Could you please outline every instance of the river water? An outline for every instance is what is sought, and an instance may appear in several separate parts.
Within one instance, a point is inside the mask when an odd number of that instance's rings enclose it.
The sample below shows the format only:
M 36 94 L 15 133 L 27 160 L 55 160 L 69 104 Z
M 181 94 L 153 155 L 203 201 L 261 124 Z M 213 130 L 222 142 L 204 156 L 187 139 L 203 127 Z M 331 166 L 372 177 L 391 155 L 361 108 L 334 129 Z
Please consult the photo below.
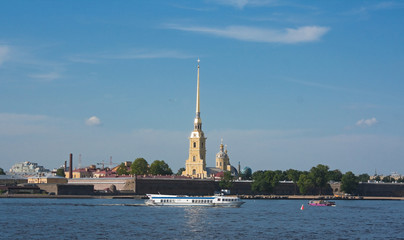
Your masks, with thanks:
M 375 239 L 379 238 L 404 239 L 404 201 L 336 200 L 336 207 L 309 207 L 306 200 L 246 200 L 245 204 L 238 208 L 200 207 L 169 207 L 145 206 L 143 200 L 121 199 L 4 199 L 0 200 L 0 239 L 327 239 Z M 304 204 L 304 210 L 299 209 Z

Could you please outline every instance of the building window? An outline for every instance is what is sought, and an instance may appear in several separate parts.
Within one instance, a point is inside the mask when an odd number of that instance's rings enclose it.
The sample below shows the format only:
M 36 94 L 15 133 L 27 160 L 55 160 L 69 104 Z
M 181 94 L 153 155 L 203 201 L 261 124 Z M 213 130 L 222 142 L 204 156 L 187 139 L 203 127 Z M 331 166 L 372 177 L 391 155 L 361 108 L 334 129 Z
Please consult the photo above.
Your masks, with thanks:
M 195 161 L 195 156 L 193 156 L 193 161 Z
M 196 142 L 194 142 L 193 145 L 194 148 L 196 148 Z
M 194 169 L 193 168 L 192 174 L 195 175 L 196 174 L 196 170 Z

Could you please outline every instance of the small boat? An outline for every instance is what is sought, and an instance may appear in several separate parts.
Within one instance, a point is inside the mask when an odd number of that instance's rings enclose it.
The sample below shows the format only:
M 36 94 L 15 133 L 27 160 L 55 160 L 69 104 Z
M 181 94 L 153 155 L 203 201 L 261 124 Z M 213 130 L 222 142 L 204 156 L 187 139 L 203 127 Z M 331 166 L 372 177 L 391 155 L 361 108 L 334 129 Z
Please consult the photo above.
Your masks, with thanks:
M 216 195 L 212 196 L 204 197 L 195 197 L 184 195 L 173 195 L 151 194 L 146 194 L 148 198 L 145 202 L 146 205 L 153 206 L 200 206 L 219 207 L 217 206 L 224 207 L 239 207 L 246 202 L 240 200 L 240 198 L 233 196 Z
M 308 204 L 312 206 L 336 206 L 335 202 L 324 200 L 310 200 Z

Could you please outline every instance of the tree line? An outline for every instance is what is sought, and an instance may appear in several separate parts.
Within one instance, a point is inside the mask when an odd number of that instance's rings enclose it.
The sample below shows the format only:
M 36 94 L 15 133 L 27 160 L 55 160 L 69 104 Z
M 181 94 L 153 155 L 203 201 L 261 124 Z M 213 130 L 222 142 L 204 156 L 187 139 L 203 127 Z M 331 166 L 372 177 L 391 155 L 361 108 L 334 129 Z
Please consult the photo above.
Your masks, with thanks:
M 164 160 L 156 160 L 154 161 L 149 165 L 147 161 L 143 158 L 138 158 L 131 164 L 129 170 L 128 167 L 124 164 L 126 163 L 121 163 L 115 172 L 119 175 L 149 175 L 147 174 L 154 175 L 172 175 L 173 173 L 171 169 L 167 163 L 166 164 Z
M 329 181 L 341 182 L 341 191 L 351 194 L 355 193 L 359 182 L 366 182 L 371 178 L 367 173 L 357 176 L 350 171 L 349 171 L 344 174 L 339 170 L 329 170 L 329 167 L 325 165 L 320 164 L 315 167 L 313 167 L 308 171 L 302 171 L 291 169 L 285 171 L 277 170 L 273 171 L 269 170 L 263 171 L 257 171 L 252 174 L 253 183 L 252 184 L 252 190 L 255 192 L 266 193 L 270 194 L 274 192 L 275 187 L 282 181 L 291 181 L 297 185 L 300 194 L 305 194 L 314 189 L 318 191 L 317 193 L 321 195 L 328 186 Z M 297 193 L 297 189 L 295 189 L 295 193 Z

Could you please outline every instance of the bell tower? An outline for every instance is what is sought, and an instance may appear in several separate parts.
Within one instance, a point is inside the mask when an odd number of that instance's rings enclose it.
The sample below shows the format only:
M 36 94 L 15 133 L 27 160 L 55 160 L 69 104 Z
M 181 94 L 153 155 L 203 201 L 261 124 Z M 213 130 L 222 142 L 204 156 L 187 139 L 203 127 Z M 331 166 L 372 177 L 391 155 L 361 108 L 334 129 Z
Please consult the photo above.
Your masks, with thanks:
M 200 94 L 199 96 L 200 91 L 199 70 L 199 64 L 200 60 L 198 58 L 197 75 L 197 87 L 196 110 L 196 116 L 194 120 L 194 128 L 189 138 L 190 145 L 189 146 L 189 156 L 186 161 L 185 168 L 186 170 L 181 174 L 184 176 L 188 176 L 196 178 L 207 178 L 206 163 L 206 138 L 202 129 L 202 121 L 200 117 Z

